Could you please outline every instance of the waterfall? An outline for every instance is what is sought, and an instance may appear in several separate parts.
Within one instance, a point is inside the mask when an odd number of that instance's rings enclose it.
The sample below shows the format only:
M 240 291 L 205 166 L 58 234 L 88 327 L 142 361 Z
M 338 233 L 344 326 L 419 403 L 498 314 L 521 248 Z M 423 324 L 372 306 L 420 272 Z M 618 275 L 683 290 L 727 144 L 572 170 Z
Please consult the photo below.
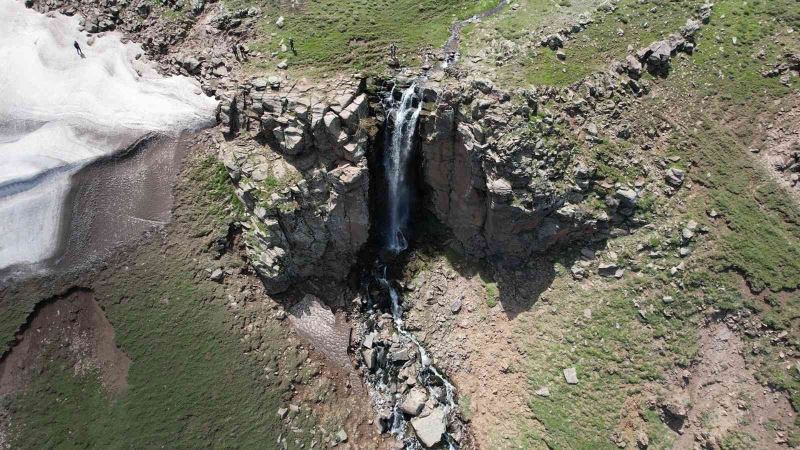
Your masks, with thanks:
M 386 183 L 386 218 L 382 247 L 386 254 L 398 255 L 408 248 L 407 233 L 412 204 L 412 181 L 409 176 L 411 170 L 410 166 L 414 149 L 414 136 L 421 109 L 421 99 L 417 93 L 417 84 L 413 84 L 402 92 L 399 101 L 395 99 L 395 88 L 383 100 L 386 111 L 386 125 L 384 163 Z M 454 428 L 461 429 L 456 417 L 457 404 L 454 386 L 435 367 L 427 351 L 411 332 L 405 330 L 401 294 L 387 276 L 387 262 L 379 257 L 366 285 L 366 297 L 370 298 L 370 284 L 376 283 L 380 292 L 390 300 L 391 326 L 402 342 L 413 344 L 419 356 L 419 370 L 415 376 L 419 386 L 427 390 L 428 398 L 433 399 L 433 407 L 442 411 L 446 421 L 446 428 L 441 437 L 442 443 L 452 450 L 458 449 L 458 444 L 451 433 Z M 406 448 L 418 449 L 423 446 L 411 429 L 401 408 L 402 395 L 390 389 L 391 383 L 380 375 L 396 376 L 399 368 L 392 362 L 385 362 L 377 371 L 374 385 L 383 404 L 390 407 L 391 414 L 387 426 L 387 430 L 403 439 Z M 382 314 L 376 304 L 370 300 L 370 311 L 374 318 Z M 438 389 L 443 389 L 443 395 L 437 396 Z M 376 325 L 381 320 L 372 320 Z
M 387 190 L 388 216 L 385 249 L 394 254 L 399 254 L 407 248 L 408 244 L 404 232 L 408 224 L 411 198 L 411 193 L 408 181 L 409 164 L 413 148 L 413 139 L 422 103 L 416 96 L 416 82 L 404 90 L 399 103 L 395 103 L 394 96 L 394 89 L 390 92 L 386 100 L 387 106 L 387 123 L 394 117 L 394 126 L 390 138 L 387 132 L 387 143 L 385 151 L 384 160 L 387 182 Z

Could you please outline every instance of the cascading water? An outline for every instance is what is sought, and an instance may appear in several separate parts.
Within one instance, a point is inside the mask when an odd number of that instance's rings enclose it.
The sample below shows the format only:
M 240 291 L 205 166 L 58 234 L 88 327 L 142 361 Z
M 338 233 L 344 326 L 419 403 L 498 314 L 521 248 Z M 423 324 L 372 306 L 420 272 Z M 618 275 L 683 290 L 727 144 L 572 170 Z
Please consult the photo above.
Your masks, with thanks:
M 365 291 L 368 302 L 371 329 L 362 345 L 362 356 L 370 372 L 368 376 L 374 388 L 373 397 L 383 415 L 381 421 L 385 429 L 401 438 L 408 449 L 445 445 L 449 449 L 458 449 L 457 437 L 462 433 L 462 423 L 456 419 L 455 388 L 434 366 L 425 348 L 404 326 L 402 297 L 387 275 L 387 263 L 379 258 L 372 273 L 366 279 Z M 384 166 L 387 183 L 387 211 L 383 244 L 384 255 L 397 256 L 408 247 L 407 239 L 412 197 L 409 174 L 412 157 L 415 131 L 422 104 L 415 83 L 402 92 L 399 101 L 395 99 L 394 89 L 385 97 L 386 123 Z M 405 403 L 413 389 L 425 391 L 425 406 L 420 410 L 410 414 Z M 433 424 L 422 416 L 442 418 L 440 422 Z M 403 353 L 410 348 L 418 358 Z M 389 309 L 392 316 L 385 313 Z
M 408 245 L 404 232 L 408 224 L 411 196 L 408 180 L 409 163 L 411 159 L 413 147 L 413 139 L 422 104 L 416 95 L 416 82 L 402 93 L 399 103 L 395 105 L 394 88 L 384 101 L 388 104 L 387 113 L 387 125 L 393 116 L 394 122 L 394 128 L 387 142 L 384 159 L 384 163 L 387 182 L 387 199 L 388 213 L 386 243 L 386 249 L 394 254 L 398 254 L 406 249 Z
M 400 304 L 400 296 L 397 291 L 386 278 L 384 266 L 384 276 L 378 279 L 379 283 L 388 291 L 391 301 L 392 317 L 396 331 L 415 345 L 419 353 L 422 370 L 419 374 L 419 378 L 424 382 L 431 396 L 437 396 L 427 379 L 431 379 L 438 384 L 444 385 L 445 395 L 443 403 L 445 416 L 450 416 L 455 407 L 455 388 L 432 364 L 426 350 L 412 334 L 403 328 L 404 323 L 402 316 L 403 310 Z M 398 407 L 399 400 L 393 409 L 394 414 L 392 432 L 399 435 L 403 435 L 405 422 Z M 449 449 L 453 450 L 459 448 L 449 434 L 444 434 Z

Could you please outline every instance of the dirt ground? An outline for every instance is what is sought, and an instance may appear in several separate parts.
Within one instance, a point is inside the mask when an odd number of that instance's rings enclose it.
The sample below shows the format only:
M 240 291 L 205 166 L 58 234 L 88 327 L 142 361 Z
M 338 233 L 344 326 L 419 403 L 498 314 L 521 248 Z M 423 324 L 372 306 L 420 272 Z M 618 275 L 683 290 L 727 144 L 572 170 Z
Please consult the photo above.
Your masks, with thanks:
M 34 372 L 39 358 L 64 358 L 72 362 L 75 374 L 82 374 L 89 370 L 98 369 L 103 387 L 112 395 L 122 392 L 127 386 L 127 373 L 131 361 L 126 354 L 117 347 L 114 341 L 114 330 L 89 290 L 76 289 L 64 296 L 43 302 L 33 314 L 24 331 L 17 336 L 16 343 L 0 363 L 0 395 L 6 395 L 23 389 Z
M 750 444 L 753 448 L 770 449 L 785 448 L 787 428 L 791 425 L 796 415 L 785 395 L 765 387 L 756 380 L 751 370 L 747 368 L 742 353 L 747 350 L 742 339 L 723 323 L 713 323 L 700 332 L 700 350 L 697 360 L 690 369 L 682 372 L 680 383 L 682 387 L 673 393 L 672 401 L 686 408 L 686 418 L 673 428 L 679 433 L 675 444 L 675 448 L 721 448 L 723 437 L 733 430 L 748 433 L 753 440 Z
M 470 421 L 470 430 L 477 448 L 494 448 L 498 445 L 508 445 L 504 440 L 515 436 L 520 425 L 533 429 L 542 427 L 534 418 L 528 406 L 529 386 L 525 373 L 519 369 L 523 363 L 522 355 L 515 346 L 514 333 L 517 317 L 525 308 L 526 300 L 505 293 L 505 301 L 494 307 L 487 306 L 487 291 L 479 273 L 462 267 L 458 271 L 447 258 L 440 256 L 433 260 L 406 285 L 404 303 L 414 305 L 408 313 L 408 328 L 415 333 L 433 354 L 435 364 L 443 369 L 456 387 L 461 400 L 462 411 Z M 533 284 L 542 284 L 545 280 L 528 280 Z M 526 292 L 534 293 L 542 289 L 534 287 Z
M 407 324 L 430 350 L 436 362 L 454 383 L 462 400 L 462 411 L 470 420 L 470 426 L 477 448 L 512 447 L 521 429 L 534 430 L 544 435 L 546 431 L 529 404 L 531 396 L 550 394 L 532 385 L 525 371 L 525 356 L 519 334 L 523 330 L 547 329 L 552 325 L 536 323 L 555 311 L 557 303 L 549 299 L 558 294 L 549 286 L 546 268 L 532 272 L 543 276 L 506 282 L 506 286 L 514 285 L 521 295 L 506 292 L 496 306 L 489 306 L 486 283 L 477 272 L 464 269 L 457 270 L 447 258 L 440 256 L 427 262 L 420 271 L 406 281 L 405 303 L 414 305 L 408 313 Z M 729 448 L 731 436 L 741 436 L 747 448 L 786 449 L 788 433 L 796 416 L 785 392 L 772 390 L 756 380 L 752 368 L 746 365 L 743 353 L 748 351 L 742 337 L 729 329 L 725 323 L 712 322 L 699 332 L 699 352 L 690 367 L 663 373 L 663 381 L 643 384 L 638 394 L 628 397 L 621 409 L 611 439 L 624 448 L 648 447 L 647 425 L 640 414 L 643 408 L 667 408 L 681 417 L 677 419 L 662 411 L 665 423 L 672 428 L 674 449 Z M 586 309 L 575 325 L 592 317 L 591 309 Z M 608 282 L 600 280 L 589 280 L 593 290 Z M 546 332 L 538 333 L 529 339 L 546 339 Z M 535 298 L 526 294 L 541 292 Z
M 795 159 L 795 155 L 800 155 L 800 95 L 791 95 L 781 101 L 782 110 L 778 115 L 766 114 L 757 119 L 758 127 L 758 139 L 751 143 L 750 150 L 754 157 L 763 164 L 767 170 L 778 182 L 787 187 L 787 191 L 793 193 L 795 198 L 800 202 L 800 160 Z M 789 169 L 794 163 L 798 167 L 793 171 Z

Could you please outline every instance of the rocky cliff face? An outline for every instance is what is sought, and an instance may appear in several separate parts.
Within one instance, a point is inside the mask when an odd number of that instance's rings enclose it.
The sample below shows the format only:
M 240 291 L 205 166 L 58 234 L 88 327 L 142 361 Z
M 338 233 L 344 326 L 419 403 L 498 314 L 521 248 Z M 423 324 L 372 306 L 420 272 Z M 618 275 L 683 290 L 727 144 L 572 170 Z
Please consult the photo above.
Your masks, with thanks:
M 223 147 L 223 160 L 237 186 L 237 193 L 251 218 L 245 225 L 245 240 L 253 267 L 263 279 L 268 290 L 274 293 L 284 291 L 294 281 L 311 277 L 344 278 L 369 235 L 369 175 L 365 155 L 372 137 L 364 125 L 369 108 L 363 89 L 363 80 L 338 79 L 327 87 L 279 89 L 268 80 L 256 79 L 231 94 L 220 111 L 220 119 L 229 131 L 229 140 Z
M 582 190 L 575 183 L 582 183 L 579 178 L 588 176 L 584 169 L 573 170 L 573 144 L 559 134 L 551 117 L 536 121 L 530 120 L 537 110 L 537 92 L 529 91 L 515 93 L 516 101 L 512 101 L 512 94 L 494 90 L 490 83 L 477 81 L 466 87 L 426 94 L 431 101 L 421 121 L 423 169 L 429 196 L 427 206 L 432 213 L 452 230 L 464 253 L 500 262 L 515 264 L 554 245 L 571 240 L 589 237 L 606 227 L 605 217 L 597 218 L 567 200 L 577 198 L 571 193 Z
M 293 282 L 311 277 L 344 279 L 368 240 L 372 221 L 370 209 L 370 176 L 367 155 L 379 150 L 385 116 L 379 99 L 390 90 L 392 82 L 367 88 L 365 79 L 339 79 L 325 86 L 281 88 L 269 80 L 255 79 L 230 94 L 218 114 L 229 134 L 222 155 L 251 220 L 243 226 L 251 262 L 271 292 L 285 291 Z M 574 160 L 574 144 L 560 132 L 554 117 L 537 113 L 537 91 L 500 92 L 484 81 L 445 87 L 426 87 L 422 93 L 424 105 L 418 128 L 422 179 L 419 188 L 426 209 L 451 230 L 462 252 L 499 263 L 516 264 L 559 243 L 594 236 L 608 228 L 608 217 L 604 211 L 592 213 L 580 204 L 590 183 L 591 171 Z

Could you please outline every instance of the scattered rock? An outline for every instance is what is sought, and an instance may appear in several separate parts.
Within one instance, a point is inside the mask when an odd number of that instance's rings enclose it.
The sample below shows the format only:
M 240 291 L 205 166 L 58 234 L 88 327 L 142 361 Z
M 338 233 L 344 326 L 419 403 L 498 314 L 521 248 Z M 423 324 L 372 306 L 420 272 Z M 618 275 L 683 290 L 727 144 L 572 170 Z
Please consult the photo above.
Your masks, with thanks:
M 635 207 L 638 199 L 638 195 L 636 191 L 632 189 L 628 188 L 621 188 L 616 191 L 616 197 L 620 202 L 620 206 L 631 208 Z
M 550 392 L 548 387 L 542 387 L 535 391 L 536 396 L 537 395 L 543 397 L 548 397 L 550 396 Z
M 427 393 L 425 389 L 421 387 L 415 387 L 408 393 L 403 401 L 400 405 L 400 408 L 403 413 L 413 416 L 417 416 L 421 413 L 427 399 Z
M 287 415 L 288 413 L 288 409 L 284 407 L 282 407 L 278 409 L 277 414 L 280 418 L 280 419 L 284 419 Z
M 183 68 L 187 70 L 191 74 L 196 74 L 201 64 L 201 63 L 197 58 L 191 57 L 187 57 L 183 59 L 182 64 Z
M 556 50 L 564 46 L 564 37 L 558 34 L 551 34 L 543 38 L 541 42 L 541 46 L 548 47 L 553 50 Z
M 604 277 L 610 277 L 615 276 L 619 268 L 617 264 L 613 263 L 600 263 L 598 267 L 598 274 Z
M 673 399 L 664 402 L 661 406 L 664 422 L 672 429 L 677 432 L 681 432 L 684 424 L 688 417 L 688 412 L 684 403 L 678 399 Z
M 639 430 L 636 434 L 636 444 L 639 448 L 643 449 L 649 447 L 650 445 L 650 439 L 647 435 L 647 433 L 643 430 Z
M 261 91 L 265 90 L 268 84 L 268 80 L 264 78 L 257 78 L 252 80 L 251 79 L 250 85 L 257 91 Z
M 682 170 L 675 167 L 668 169 L 665 175 L 665 179 L 668 184 L 676 188 L 681 186 L 684 182 L 685 172 Z
M 563 370 L 563 374 L 565 379 L 567 383 L 573 385 L 578 384 L 578 379 L 576 369 L 575 367 L 571 367 Z
M 217 268 L 212 271 L 209 277 L 210 281 L 221 282 L 224 278 L 224 273 L 222 269 L 221 268 Z
M 364 363 L 368 370 L 373 370 L 376 366 L 376 353 L 374 349 L 370 348 L 362 351 L 362 355 Z
M 281 82 L 279 77 L 274 75 L 268 78 L 268 81 L 271 89 L 276 90 L 280 88 Z

